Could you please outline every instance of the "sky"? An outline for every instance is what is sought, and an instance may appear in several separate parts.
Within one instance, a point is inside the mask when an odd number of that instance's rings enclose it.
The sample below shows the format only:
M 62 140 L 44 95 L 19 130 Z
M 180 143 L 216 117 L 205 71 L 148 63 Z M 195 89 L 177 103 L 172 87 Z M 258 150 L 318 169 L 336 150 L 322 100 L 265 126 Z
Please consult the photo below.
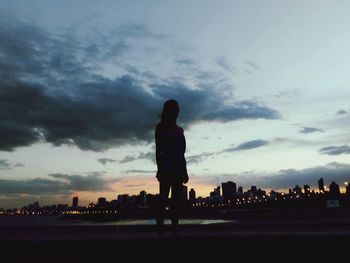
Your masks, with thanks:
M 336 180 L 342 188 L 345 181 L 350 181 L 350 137 L 349 133 L 350 115 L 350 61 L 349 2 L 316 0 L 298 1 L 234 1 L 230 0 L 214 1 L 205 0 L 95 1 L 87 0 L 67 1 L 11 1 L 1 0 L 0 5 L 0 208 L 18 207 L 38 201 L 41 205 L 63 203 L 71 204 L 71 197 L 78 194 L 80 204 L 85 205 L 102 196 L 112 201 L 119 194 L 137 194 L 142 190 L 155 194 L 159 191 L 156 175 L 154 132 L 164 102 L 171 98 L 176 99 L 180 107 L 178 124 L 184 128 L 187 146 L 186 157 L 189 176 L 188 188 L 194 188 L 199 196 L 207 196 L 220 182 L 233 181 L 247 189 L 252 185 L 266 189 L 285 190 L 294 186 L 308 184 L 314 189 L 321 176 L 327 185 Z

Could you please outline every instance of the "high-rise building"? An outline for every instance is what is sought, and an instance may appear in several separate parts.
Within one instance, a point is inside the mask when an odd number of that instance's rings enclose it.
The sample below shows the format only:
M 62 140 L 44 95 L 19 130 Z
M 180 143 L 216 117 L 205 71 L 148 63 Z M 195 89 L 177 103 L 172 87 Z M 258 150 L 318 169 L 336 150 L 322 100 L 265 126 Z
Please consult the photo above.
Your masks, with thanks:
M 97 202 L 98 207 L 104 207 L 106 204 L 106 198 L 104 197 L 99 197 L 98 200 L 98 204 Z
M 77 209 L 78 207 L 78 196 L 74 196 L 72 200 L 72 207 L 73 209 Z
M 329 194 L 335 197 L 339 196 L 340 194 L 340 188 L 338 184 L 333 181 L 332 181 L 329 187 Z
M 214 189 L 210 194 L 210 196 L 219 196 L 220 197 L 221 196 L 220 187 L 221 186 L 218 186 L 215 188 Z
M 39 207 L 39 202 L 34 202 L 33 205 L 34 210 L 35 209 L 39 209 L 40 205 Z
M 293 189 L 293 193 L 296 194 L 300 195 L 301 193 L 302 195 L 302 190 L 300 186 L 298 185 L 296 185 Z
M 241 196 L 243 193 L 243 187 L 241 186 L 239 186 L 237 191 Z
M 304 185 L 304 194 L 309 194 L 310 192 L 310 186 L 308 185 Z
M 189 199 L 190 203 L 194 203 L 196 200 L 196 193 L 194 189 L 192 187 L 189 192 Z
M 257 188 L 255 185 L 250 187 L 252 188 L 250 189 L 251 193 L 255 196 L 257 195 Z
M 236 183 L 232 182 L 233 181 L 229 181 L 225 183 L 222 183 L 222 193 L 224 200 L 230 200 L 234 198 L 236 193 Z
M 142 207 L 146 207 L 147 205 L 147 195 L 146 191 L 142 190 L 144 191 L 141 191 L 139 197 L 140 195 L 140 206 Z
M 325 191 L 323 178 L 321 177 L 318 181 L 319 190 L 320 192 L 324 192 Z

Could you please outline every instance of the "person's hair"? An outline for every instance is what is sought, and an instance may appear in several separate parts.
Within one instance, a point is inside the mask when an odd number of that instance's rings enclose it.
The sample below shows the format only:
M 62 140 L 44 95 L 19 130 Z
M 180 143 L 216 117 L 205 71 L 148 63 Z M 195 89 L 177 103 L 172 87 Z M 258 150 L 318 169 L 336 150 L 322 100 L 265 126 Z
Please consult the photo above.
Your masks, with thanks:
M 161 121 L 161 123 L 166 124 L 176 123 L 176 120 L 180 111 L 179 108 L 177 101 L 173 99 L 168 99 L 163 105 L 163 109 L 160 117 Z

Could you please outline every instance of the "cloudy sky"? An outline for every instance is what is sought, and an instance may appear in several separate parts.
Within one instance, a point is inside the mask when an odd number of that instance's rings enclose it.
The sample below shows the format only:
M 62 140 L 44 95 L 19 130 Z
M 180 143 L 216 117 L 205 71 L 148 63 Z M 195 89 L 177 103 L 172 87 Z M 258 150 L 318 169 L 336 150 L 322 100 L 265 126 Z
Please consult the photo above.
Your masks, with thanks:
M 327 184 L 334 180 L 341 184 L 350 179 L 350 104 L 350 63 L 349 2 L 316 0 L 300 1 L 215 1 L 203 0 L 169 1 L 160 0 L 140 1 L 4 1 L 0 2 L 0 207 L 19 207 L 38 200 L 40 204 L 69 203 L 73 195 L 79 195 L 82 204 L 96 201 L 100 195 L 110 200 L 123 193 L 136 194 L 143 190 L 155 194 L 159 190 L 155 176 L 154 147 L 154 129 L 164 101 L 170 98 L 178 99 L 180 107 L 179 123 L 184 129 L 187 142 L 186 155 L 190 179 L 187 187 L 196 189 L 198 195 L 207 196 L 214 187 L 224 181 L 231 180 L 246 188 L 253 184 L 263 188 L 284 190 L 297 184 L 315 186 L 318 178 L 322 176 Z

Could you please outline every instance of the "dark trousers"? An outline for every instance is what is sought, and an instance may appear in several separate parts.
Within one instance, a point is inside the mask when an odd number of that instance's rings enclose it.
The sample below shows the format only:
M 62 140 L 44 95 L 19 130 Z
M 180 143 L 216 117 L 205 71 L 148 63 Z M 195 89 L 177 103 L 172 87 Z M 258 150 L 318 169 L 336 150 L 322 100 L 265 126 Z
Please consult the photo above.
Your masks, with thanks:
M 179 219 L 178 218 L 178 210 L 180 198 L 180 192 L 182 184 L 181 182 L 172 182 L 160 181 L 159 188 L 159 202 L 157 220 L 157 225 L 159 233 L 162 234 L 163 230 L 165 214 L 167 205 L 169 209 L 173 232 L 176 231 L 176 228 L 178 224 Z M 170 203 L 168 202 L 168 198 L 170 190 L 171 190 L 171 194 Z

